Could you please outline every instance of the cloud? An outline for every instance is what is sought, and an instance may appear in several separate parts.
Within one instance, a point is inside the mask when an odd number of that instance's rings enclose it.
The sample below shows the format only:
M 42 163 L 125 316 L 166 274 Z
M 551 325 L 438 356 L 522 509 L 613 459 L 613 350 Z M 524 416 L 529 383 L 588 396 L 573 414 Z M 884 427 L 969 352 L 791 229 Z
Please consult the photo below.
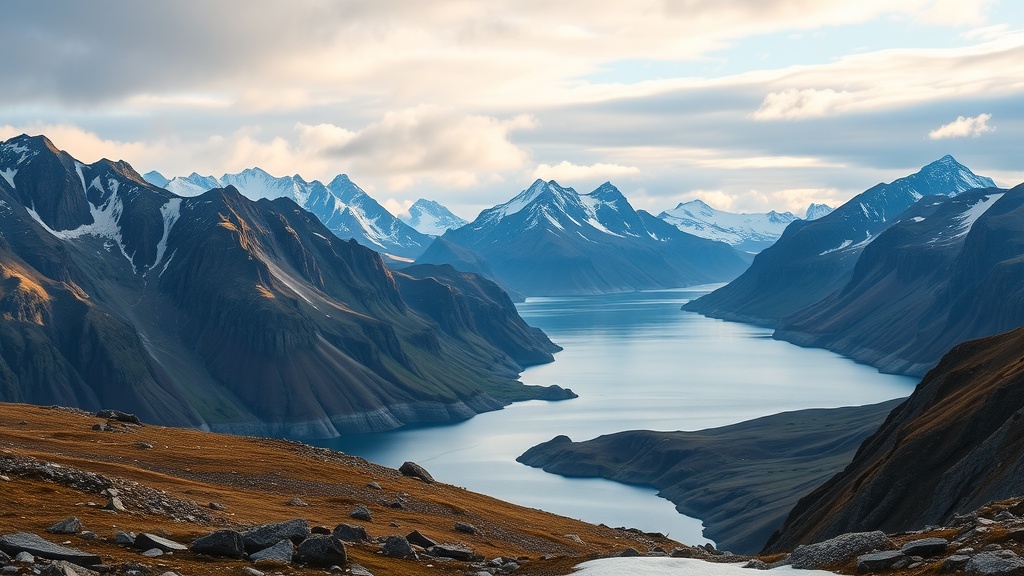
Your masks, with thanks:
M 532 179 L 555 180 L 562 182 L 573 182 L 583 180 L 589 181 L 598 180 L 608 180 L 640 174 L 640 169 L 634 166 L 625 166 L 614 164 L 597 163 L 590 165 L 576 165 L 565 160 L 553 166 L 548 164 L 541 164 L 532 172 Z
M 995 130 L 995 126 L 989 126 L 988 122 L 991 118 L 991 114 L 984 113 L 974 117 L 969 117 L 959 116 L 956 120 L 931 131 L 928 135 L 930 139 L 935 140 L 950 138 L 979 137 L 981 134 L 991 132 Z
M 855 97 L 846 91 L 838 92 L 831 89 L 820 90 L 811 88 L 803 89 L 792 89 L 769 93 L 763 101 L 759 109 L 750 116 L 756 120 L 799 119 L 824 116 L 838 108 Z

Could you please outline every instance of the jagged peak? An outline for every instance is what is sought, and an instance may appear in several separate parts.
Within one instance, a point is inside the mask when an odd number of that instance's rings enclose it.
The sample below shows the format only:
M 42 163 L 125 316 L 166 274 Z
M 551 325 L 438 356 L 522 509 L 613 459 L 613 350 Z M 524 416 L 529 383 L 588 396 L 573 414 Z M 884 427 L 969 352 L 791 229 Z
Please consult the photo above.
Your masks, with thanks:
M 606 200 L 625 200 L 625 197 L 618 188 L 609 182 L 605 182 L 587 195 L 597 199 Z

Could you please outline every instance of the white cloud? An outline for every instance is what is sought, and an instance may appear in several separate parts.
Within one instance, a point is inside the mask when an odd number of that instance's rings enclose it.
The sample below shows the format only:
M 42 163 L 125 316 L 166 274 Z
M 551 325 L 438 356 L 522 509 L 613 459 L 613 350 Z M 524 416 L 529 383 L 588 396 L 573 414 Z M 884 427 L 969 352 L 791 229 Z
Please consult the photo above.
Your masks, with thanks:
M 978 137 L 984 133 L 995 131 L 995 126 L 989 126 L 988 122 L 991 118 L 991 114 L 984 113 L 974 117 L 968 117 L 960 116 L 955 120 L 929 132 L 929 139 L 936 140 L 950 138 Z
M 750 116 L 756 120 L 799 119 L 824 116 L 856 97 L 845 91 L 837 92 L 831 89 L 820 90 L 811 88 L 799 89 L 794 88 L 768 94 L 763 101 L 759 109 Z
M 582 180 L 590 181 L 595 180 L 609 180 L 622 177 L 632 176 L 640 174 L 640 169 L 634 166 L 625 166 L 614 164 L 597 163 L 589 165 L 576 165 L 565 160 L 555 165 L 541 164 L 533 171 L 531 178 L 535 179 L 554 180 L 565 183 L 569 183 Z

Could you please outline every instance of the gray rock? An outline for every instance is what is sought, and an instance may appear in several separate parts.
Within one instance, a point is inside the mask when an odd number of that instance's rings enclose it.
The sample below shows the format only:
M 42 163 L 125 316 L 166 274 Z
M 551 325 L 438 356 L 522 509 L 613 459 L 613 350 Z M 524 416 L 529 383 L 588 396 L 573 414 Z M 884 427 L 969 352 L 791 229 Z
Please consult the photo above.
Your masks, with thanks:
M 455 530 L 459 532 L 470 534 L 478 534 L 478 529 L 471 524 L 460 522 L 456 522 L 454 526 Z
M 367 521 L 372 521 L 372 515 L 369 509 L 365 505 L 359 504 L 354 507 L 350 513 L 350 517 L 358 520 Z
M 908 556 L 913 556 L 930 557 L 944 554 L 949 543 L 947 539 L 934 537 L 915 540 L 907 543 L 902 546 L 901 551 Z
M 82 530 L 82 522 L 77 517 L 73 516 L 56 523 L 47 528 L 47 532 L 58 534 L 76 534 Z
M 62 560 L 83 566 L 92 566 L 102 563 L 98 555 L 87 553 L 80 550 L 52 543 L 34 534 L 21 532 L 0 537 L 0 550 L 8 554 L 17 554 L 21 552 L 26 552 L 35 556 L 52 560 Z
M 957 554 L 956 555 L 952 555 L 946 558 L 941 565 L 940 572 L 944 573 L 960 571 L 964 568 L 971 558 L 969 555 Z
M 381 490 L 382 488 L 379 483 L 375 482 L 376 481 L 372 481 L 367 484 L 367 488 L 368 487 L 375 490 Z M 357 565 L 352 565 L 355 566 L 359 566 Z
M 14 557 L 14 562 L 18 564 L 25 564 L 30 565 L 35 563 L 35 557 L 31 553 L 27 552 L 20 552 Z
M 19 568 L 12 564 L 11 565 L 7 565 L 0 569 L 0 574 L 9 574 L 11 575 L 18 574 Z
M 96 417 L 103 418 L 112 419 L 117 421 L 139 425 L 143 424 L 136 415 L 116 410 L 108 409 L 104 409 L 96 412 Z
M 970 559 L 965 566 L 965 571 L 969 574 L 976 576 L 1017 576 L 1024 575 L 1024 560 L 1014 555 L 1010 557 L 1004 557 L 995 553 L 989 552 L 981 552 Z
M 11 559 L 9 555 L 2 551 L 0 551 L 0 566 L 10 563 Z
M 634 548 L 628 546 L 627 548 L 612 555 L 615 557 L 638 557 L 642 554 Z
M 141 556 L 142 555 L 149 558 L 153 558 L 161 556 L 164 554 L 164 551 L 159 548 L 154 547 L 141 552 Z
M 421 466 L 413 462 L 407 461 L 399 468 L 399 472 L 406 476 L 420 479 L 422 481 L 428 484 L 436 483 L 431 475 Z
M 301 507 L 306 507 L 309 505 L 299 497 L 294 497 L 286 504 L 290 506 Z
M 40 572 L 40 576 L 99 576 L 99 572 L 64 561 L 54 561 Z
M 770 569 L 769 565 L 763 561 L 759 559 L 755 558 L 748 561 L 742 568 L 761 570 L 766 570 Z
M 212 502 L 208 503 L 207 507 L 213 510 L 220 511 L 221 511 L 225 510 L 225 506 L 223 504 L 216 502 Z
M 394 558 L 406 558 L 414 555 L 414 552 L 409 542 L 405 537 L 392 535 L 387 537 L 382 547 L 382 553 L 386 556 Z
M 427 551 L 431 555 L 436 557 L 449 558 L 461 561 L 471 561 L 480 558 L 473 550 L 467 547 L 456 544 L 448 543 L 431 546 Z
M 147 550 L 155 548 L 165 552 L 185 551 L 189 548 L 184 545 L 166 538 L 161 537 L 150 533 L 141 533 L 135 538 L 133 546 L 140 549 Z
M 106 505 L 105 505 L 104 509 L 109 510 L 120 512 L 126 511 L 126 509 L 118 496 L 110 496 Z
M 242 571 L 244 575 L 249 576 L 265 576 L 264 572 L 251 567 L 246 566 L 248 567 L 244 567 Z
M 137 448 L 145 450 L 151 450 L 155 448 L 152 444 L 142 441 L 138 441 L 135 445 Z
M 342 565 L 347 562 L 347 553 L 344 543 L 333 536 L 319 535 L 312 535 L 297 546 L 295 558 L 297 562 L 305 565 L 321 567 L 329 567 L 336 564 Z
M 311 532 L 307 520 L 296 518 L 287 521 L 262 525 L 242 533 L 245 547 L 250 553 L 258 551 L 271 546 L 283 539 L 288 539 L 297 544 L 308 538 Z
M 133 534 L 126 532 L 120 531 L 116 533 L 114 541 L 116 544 L 124 546 L 134 546 L 135 537 Z
M 369 570 L 362 566 L 358 564 L 351 564 L 349 567 L 349 572 L 351 576 L 374 576 Z
M 879 531 L 872 532 L 847 533 L 822 542 L 797 547 L 790 555 L 790 562 L 794 569 L 813 569 L 843 563 L 858 555 L 876 550 L 887 550 L 893 548 L 893 544 L 883 532 Z
M 98 535 L 92 531 L 82 531 L 79 536 L 83 539 L 88 541 L 92 541 L 98 539 Z
M 908 557 L 900 551 L 893 550 L 866 554 L 859 556 L 856 563 L 856 569 L 858 573 L 863 573 L 887 570 L 894 567 L 898 563 Z
M 417 531 L 414 531 L 406 536 L 407 541 L 414 545 L 420 546 L 425 549 L 429 548 L 438 544 L 437 542 Z
M 234 558 L 238 559 L 243 557 L 246 551 L 242 535 L 238 531 L 227 529 L 219 530 L 197 539 L 193 542 L 190 548 L 194 553 L 211 555 L 212 556 Z
M 291 540 L 287 539 L 283 539 L 274 545 L 254 553 L 250 554 L 250 560 L 254 562 L 266 561 L 267 562 L 290 563 L 295 553 L 295 546 Z
M 341 523 L 336 526 L 332 532 L 333 536 L 344 542 L 366 542 L 370 539 L 364 527 L 363 526 Z

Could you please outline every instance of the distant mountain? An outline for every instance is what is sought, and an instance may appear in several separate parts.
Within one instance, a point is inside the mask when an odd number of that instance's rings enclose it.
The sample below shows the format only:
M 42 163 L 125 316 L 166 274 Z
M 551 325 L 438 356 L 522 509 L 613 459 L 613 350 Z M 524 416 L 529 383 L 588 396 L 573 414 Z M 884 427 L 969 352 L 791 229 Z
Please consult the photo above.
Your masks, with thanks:
M 861 252 L 884 231 L 894 224 L 901 214 L 924 196 L 940 195 L 952 197 L 970 189 L 994 187 L 991 178 L 977 176 L 948 155 L 913 174 L 886 184 L 879 184 L 863 192 L 824 217 L 811 221 L 798 220 L 792 223 L 774 245 L 758 254 L 747 271 L 726 286 L 685 305 L 684 309 L 710 316 L 777 327 L 782 319 L 804 309 L 845 286 L 849 281 Z
M 144 174 L 143 177 L 145 181 L 161 188 L 166 188 L 170 181 L 158 171 L 154 170 Z
M 444 206 L 437 202 L 420 198 L 408 209 L 408 214 L 398 217 L 404 222 L 423 234 L 434 236 L 440 236 L 448 230 L 458 228 L 465 225 L 467 221 L 455 215 Z
M 804 220 L 815 220 L 830 214 L 834 209 L 830 205 L 811 203 L 806 210 Z
M 739 274 L 748 265 L 744 256 L 726 244 L 699 238 L 683 232 L 643 211 L 636 211 L 615 187 L 608 182 L 586 195 L 553 182 L 538 181 L 508 202 L 484 211 L 471 223 L 446 233 L 436 241 L 465 248 L 483 258 L 500 281 L 527 295 L 554 295 L 600 293 L 665 288 L 727 280 Z M 459 264 L 448 259 L 453 256 L 451 248 L 429 252 L 432 258 L 421 257 L 417 262 Z
M 425 270 L 389 271 L 378 254 L 352 241 L 338 240 L 316 217 L 285 198 L 250 200 L 229 185 L 187 199 L 147 183 L 127 163 L 104 160 L 87 166 L 40 137 L 19 136 L 0 144 L 0 343 L 0 401 L 78 406 L 92 410 L 107 407 L 133 412 L 149 422 L 250 434 L 325 437 L 351 432 L 391 429 L 406 424 L 460 420 L 518 399 L 568 397 L 562 390 L 525 386 L 515 381 L 524 364 L 547 361 L 558 347 L 524 323 L 509 300 L 493 283 L 474 276 Z M 335 197 L 343 200 L 343 181 L 332 183 Z M 261 194 L 277 194 L 269 184 Z M 422 294 L 439 295 L 422 302 Z
M 954 197 L 926 197 L 919 201 L 864 249 L 847 284 L 840 290 L 783 320 L 775 337 L 804 345 L 825 347 L 889 372 L 921 375 L 934 366 L 947 350 L 959 342 L 1003 332 L 1024 325 L 1024 263 L 1018 262 L 1024 254 L 1024 184 L 1007 191 L 993 188 L 970 190 Z
M 660 213 L 657 217 L 685 232 L 703 238 L 725 242 L 740 250 L 756 253 L 770 246 L 778 239 L 789 224 L 798 218 L 790 212 L 779 213 L 774 210 L 764 214 L 734 213 L 714 209 L 699 199 L 678 204 L 674 209 Z
M 1020 496 L 1024 490 L 1024 367 L 1020 359 L 1024 345 L 1024 329 L 958 345 L 942 358 L 941 362 L 929 372 L 906 401 L 894 410 L 880 428 L 860 446 L 852 463 L 799 502 L 765 549 L 766 553 L 792 550 L 796 545 L 821 541 L 846 532 L 881 530 L 892 533 L 919 529 L 928 525 L 950 525 L 955 514 L 969 512 L 992 501 Z
M 363 245 L 388 256 L 409 259 L 419 256 L 430 242 L 430 238 L 397 219 L 344 175 L 338 175 L 326 186 L 318 181 L 307 182 L 299 175 L 277 178 L 258 168 L 251 168 L 236 174 L 225 174 L 219 178 L 194 173 L 185 177 L 178 177 L 168 180 L 157 172 L 146 173 L 154 179 L 147 181 L 184 197 L 196 196 L 214 188 L 232 186 L 252 200 L 288 198 L 316 215 L 334 234 L 343 239 L 352 238 Z

